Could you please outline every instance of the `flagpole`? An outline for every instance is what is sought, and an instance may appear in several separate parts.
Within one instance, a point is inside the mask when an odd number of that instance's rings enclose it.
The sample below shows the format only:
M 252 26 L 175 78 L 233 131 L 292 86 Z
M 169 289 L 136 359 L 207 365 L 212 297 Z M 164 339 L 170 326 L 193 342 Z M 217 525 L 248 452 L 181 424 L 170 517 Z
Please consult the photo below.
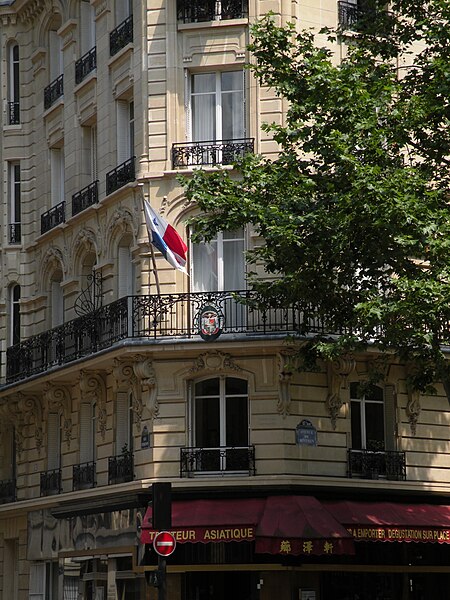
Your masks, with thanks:
M 158 271 L 156 266 L 156 262 L 153 244 L 151 243 L 150 242 L 151 256 L 152 264 L 154 276 L 156 287 L 157 295 L 160 296 L 160 285 Z

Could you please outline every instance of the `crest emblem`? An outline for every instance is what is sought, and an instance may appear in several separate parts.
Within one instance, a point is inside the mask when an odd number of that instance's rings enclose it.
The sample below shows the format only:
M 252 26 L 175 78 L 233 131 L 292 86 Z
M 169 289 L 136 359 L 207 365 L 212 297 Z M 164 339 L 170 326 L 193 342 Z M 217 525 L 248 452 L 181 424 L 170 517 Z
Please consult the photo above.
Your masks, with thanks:
M 218 338 L 221 334 L 223 330 L 224 318 L 223 314 L 217 307 L 210 305 L 205 305 L 199 312 L 197 317 L 199 334 L 205 341 L 212 341 Z

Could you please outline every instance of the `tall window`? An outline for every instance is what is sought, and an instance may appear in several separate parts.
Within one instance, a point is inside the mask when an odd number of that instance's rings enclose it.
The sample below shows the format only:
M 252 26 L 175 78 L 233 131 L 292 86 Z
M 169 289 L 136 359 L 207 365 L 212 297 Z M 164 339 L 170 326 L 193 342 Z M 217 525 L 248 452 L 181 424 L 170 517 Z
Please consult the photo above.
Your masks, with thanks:
M 16 452 L 15 441 L 14 428 L 8 427 L 3 430 L 1 437 L 2 444 L 1 448 L 2 452 L 0 463 L 0 480 L 15 480 L 16 476 Z
M 63 62 L 62 41 L 56 30 L 49 30 L 49 79 L 51 83 L 60 76 L 63 72 Z
M 352 449 L 363 449 L 373 451 L 383 451 L 385 448 L 385 425 L 384 402 L 383 390 L 377 386 L 372 386 L 363 393 L 359 392 L 359 383 L 351 383 L 350 387 L 351 403 L 351 422 L 352 444 Z
M 219 232 L 216 238 L 207 243 L 192 244 L 192 273 L 193 291 L 235 291 L 245 289 L 245 268 L 244 251 L 245 247 L 244 232 L 240 230 Z
M 53 207 L 64 201 L 64 152 L 63 148 L 50 148 L 50 160 L 51 182 L 51 202 Z
M 116 402 L 116 438 L 115 442 L 116 450 L 116 454 L 119 455 L 126 451 L 133 451 L 132 418 L 132 394 L 128 392 L 118 392 Z
M 92 49 L 95 45 L 95 8 L 90 4 L 89 0 L 81 0 L 80 5 L 80 41 L 81 55 L 83 56 Z
M 238 465 L 246 464 L 242 457 L 247 456 L 247 450 L 249 442 L 249 421 L 247 380 L 231 377 L 221 378 L 217 377 L 195 383 L 194 389 L 193 412 L 193 445 L 204 450 L 202 458 L 203 462 L 201 470 L 232 470 Z M 227 450 L 221 451 L 224 446 Z
M 244 75 L 242 70 L 235 71 L 203 73 L 193 74 L 191 78 L 190 102 L 191 108 L 191 138 L 193 142 L 233 140 L 245 137 L 244 112 Z
M 82 160 L 81 165 L 83 178 L 86 186 L 87 185 L 98 179 L 97 162 L 97 126 L 96 124 L 82 127 Z
M 58 600 L 58 562 L 54 561 L 55 562 L 48 562 L 30 563 L 30 569 L 29 596 L 30 600 Z
M 16 124 L 20 123 L 20 83 L 19 64 L 20 66 L 19 57 L 19 46 L 16 44 L 11 44 L 8 49 L 8 82 L 9 124 Z
M 53 274 L 50 284 L 50 304 L 51 324 L 51 328 L 54 328 L 60 325 L 64 322 L 64 297 L 62 285 L 62 275 L 61 271 L 58 271 Z
M 95 403 L 82 402 L 80 406 L 80 463 L 95 462 L 96 438 L 96 407 Z
M 10 345 L 14 345 L 20 342 L 21 336 L 21 326 L 20 303 L 21 293 L 20 286 L 16 284 L 11 286 L 9 292 L 10 316 L 10 320 L 9 341 Z
M 16 162 L 9 163 L 9 213 L 10 217 L 9 230 L 9 243 L 11 244 L 20 243 L 21 239 L 21 174 L 20 163 Z
M 120 298 L 126 296 L 133 295 L 135 291 L 135 270 L 129 245 L 121 242 L 118 248 L 118 258 L 117 265 L 118 263 L 117 290 L 117 297 Z
M 47 420 L 47 467 L 48 471 L 59 470 L 61 466 L 61 416 L 59 412 L 49 412 Z
M 127 18 L 133 14 L 133 0 L 115 0 L 115 9 L 116 23 L 117 25 L 123 22 Z
M 118 164 L 121 164 L 134 156 L 134 102 L 132 101 L 121 100 L 117 102 L 117 160 Z

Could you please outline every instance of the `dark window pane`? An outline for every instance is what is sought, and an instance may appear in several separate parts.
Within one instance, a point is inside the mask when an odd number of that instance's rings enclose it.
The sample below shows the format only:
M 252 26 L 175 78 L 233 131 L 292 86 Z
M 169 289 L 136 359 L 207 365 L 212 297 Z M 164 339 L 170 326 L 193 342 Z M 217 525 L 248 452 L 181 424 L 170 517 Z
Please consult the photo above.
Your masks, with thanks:
M 226 446 L 248 446 L 248 403 L 246 397 L 235 397 L 233 398 L 227 398 L 226 405 Z
M 202 396 L 213 396 L 211 395 L 219 396 L 219 388 L 220 382 L 219 378 L 214 378 L 212 379 L 208 379 L 200 382 L 195 385 L 195 397 Z
M 351 424 L 352 446 L 353 449 L 362 449 L 361 421 L 361 406 L 360 402 L 351 401 Z
M 367 402 L 365 406 L 366 418 L 366 448 L 369 450 L 384 450 L 384 408 L 383 404 L 378 404 Z
M 219 400 L 212 398 L 197 398 L 195 402 L 195 446 L 208 448 L 220 446 L 220 419 Z
M 226 379 L 226 396 L 233 395 L 247 395 L 247 381 L 242 379 L 234 378 L 230 377 Z

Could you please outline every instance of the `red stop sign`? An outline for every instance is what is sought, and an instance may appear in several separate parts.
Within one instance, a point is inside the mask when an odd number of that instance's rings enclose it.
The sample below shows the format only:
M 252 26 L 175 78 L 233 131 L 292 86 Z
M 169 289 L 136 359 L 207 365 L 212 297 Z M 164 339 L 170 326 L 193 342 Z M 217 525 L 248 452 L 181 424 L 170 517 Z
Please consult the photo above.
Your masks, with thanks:
M 176 542 L 174 537 L 171 533 L 166 531 L 163 531 L 156 534 L 153 541 L 153 545 L 154 549 L 159 555 L 164 556 L 168 556 L 172 554 L 175 550 Z

